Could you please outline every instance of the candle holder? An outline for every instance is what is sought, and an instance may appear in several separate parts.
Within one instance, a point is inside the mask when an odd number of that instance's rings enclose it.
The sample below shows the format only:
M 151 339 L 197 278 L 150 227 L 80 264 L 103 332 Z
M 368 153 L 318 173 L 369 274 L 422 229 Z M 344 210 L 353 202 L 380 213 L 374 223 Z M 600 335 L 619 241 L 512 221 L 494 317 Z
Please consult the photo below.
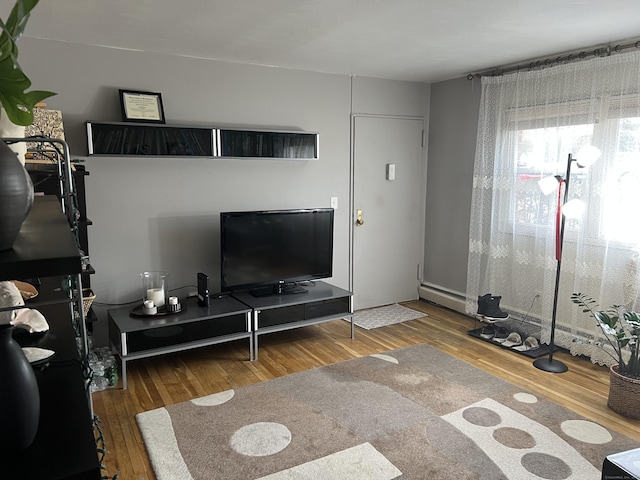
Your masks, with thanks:
M 152 300 L 145 300 L 143 304 L 142 312 L 147 315 L 153 315 L 157 314 L 157 308 Z
M 140 274 L 142 281 L 142 285 L 143 291 L 142 300 L 143 306 L 147 301 L 151 301 L 153 306 L 157 307 L 159 309 L 165 306 L 169 294 L 168 283 L 168 279 L 169 273 L 161 271 L 151 271 L 149 272 L 143 272 Z
M 168 298 L 168 302 L 166 306 L 166 311 L 169 313 L 176 313 L 180 311 L 181 311 L 181 305 L 179 301 L 178 297 L 173 296 Z

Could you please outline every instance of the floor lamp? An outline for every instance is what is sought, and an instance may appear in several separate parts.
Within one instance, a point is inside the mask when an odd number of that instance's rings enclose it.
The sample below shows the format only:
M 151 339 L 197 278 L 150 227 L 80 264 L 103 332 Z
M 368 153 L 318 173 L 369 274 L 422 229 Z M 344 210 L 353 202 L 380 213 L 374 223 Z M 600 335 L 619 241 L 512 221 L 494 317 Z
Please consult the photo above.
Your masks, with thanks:
M 555 346 L 554 340 L 555 336 L 557 307 L 560 278 L 563 243 L 564 237 L 566 209 L 568 197 L 571 166 L 574 160 L 579 168 L 587 167 L 596 161 L 600 155 L 600 150 L 590 145 L 586 145 L 579 150 L 577 159 L 569 153 L 567 163 L 565 177 L 558 175 L 541 179 L 539 185 L 544 194 L 548 194 L 557 189 L 557 205 L 555 221 L 555 245 L 556 271 L 549 348 L 549 356 L 536 359 L 533 364 L 537 369 L 553 373 L 562 373 L 567 371 L 568 367 L 562 362 L 553 358 Z M 561 194 L 564 186 L 564 196 Z

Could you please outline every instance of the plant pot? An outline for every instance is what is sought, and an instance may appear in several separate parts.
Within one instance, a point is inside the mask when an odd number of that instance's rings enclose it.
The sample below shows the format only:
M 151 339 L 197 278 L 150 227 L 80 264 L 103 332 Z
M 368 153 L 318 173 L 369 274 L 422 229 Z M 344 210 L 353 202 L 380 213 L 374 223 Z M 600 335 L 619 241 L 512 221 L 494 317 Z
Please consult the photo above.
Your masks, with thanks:
M 614 411 L 626 417 L 636 419 L 640 419 L 640 380 L 620 375 L 617 371 L 618 364 L 610 367 L 610 385 L 608 401 L 608 406 Z
M 40 407 L 40 399 L 38 386 L 33 369 L 19 345 L 14 341 L 12 334 L 15 327 L 11 325 L 4 324 L 0 326 L 0 393 L 0 409 L 3 413 L 0 417 L 0 455 L 6 455 L 23 450 L 31 445 L 35 437 L 39 423 Z
M 0 212 L 0 251 L 12 248 L 21 228 L 22 224 L 33 204 L 34 194 L 32 181 L 26 170 L 18 158 L 17 154 L 8 147 L 4 142 L 0 140 L 0 203 L 1 207 Z

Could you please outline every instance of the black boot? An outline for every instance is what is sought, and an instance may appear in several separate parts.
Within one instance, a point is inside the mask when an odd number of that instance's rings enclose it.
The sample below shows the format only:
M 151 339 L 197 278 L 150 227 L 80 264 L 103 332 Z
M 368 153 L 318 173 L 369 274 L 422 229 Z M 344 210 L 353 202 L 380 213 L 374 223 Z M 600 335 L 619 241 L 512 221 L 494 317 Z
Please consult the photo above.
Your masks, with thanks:
M 490 294 L 486 294 L 482 296 L 478 296 L 478 300 L 477 317 L 482 318 L 485 316 L 487 309 L 489 299 L 493 296 Z
M 499 305 L 501 298 L 500 296 L 490 296 L 486 301 L 486 308 L 485 312 L 484 317 L 486 321 L 491 322 L 506 320 L 509 316 L 508 314 L 500 309 Z

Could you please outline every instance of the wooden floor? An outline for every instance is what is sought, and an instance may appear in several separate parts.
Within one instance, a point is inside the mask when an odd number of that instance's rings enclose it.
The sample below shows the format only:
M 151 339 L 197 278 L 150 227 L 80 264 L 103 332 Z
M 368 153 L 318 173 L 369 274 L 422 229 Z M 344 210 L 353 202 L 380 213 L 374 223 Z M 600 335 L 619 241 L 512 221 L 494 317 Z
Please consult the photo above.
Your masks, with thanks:
M 249 362 L 248 341 L 241 341 L 147 359 L 128 362 L 128 389 L 114 388 L 93 394 L 94 410 L 102 425 L 107 452 L 104 460 L 105 474 L 112 476 L 118 472 L 119 480 L 155 480 L 135 419 L 137 413 L 202 396 L 357 357 L 422 343 L 428 344 L 490 373 L 545 397 L 613 430 L 640 441 L 640 421 L 621 417 L 606 407 L 609 380 L 608 369 L 562 352 L 553 356 L 569 365 L 569 371 L 561 374 L 543 372 L 532 365 L 531 359 L 468 335 L 467 331 L 475 327 L 473 319 L 422 301 L 416 301 L 403 304 L 426 313 L 424 318 L 367 331 L 356 327 L 355 339 L 350 339 L 350 325 L 343 320 L 260 336 L 259 359 Z

